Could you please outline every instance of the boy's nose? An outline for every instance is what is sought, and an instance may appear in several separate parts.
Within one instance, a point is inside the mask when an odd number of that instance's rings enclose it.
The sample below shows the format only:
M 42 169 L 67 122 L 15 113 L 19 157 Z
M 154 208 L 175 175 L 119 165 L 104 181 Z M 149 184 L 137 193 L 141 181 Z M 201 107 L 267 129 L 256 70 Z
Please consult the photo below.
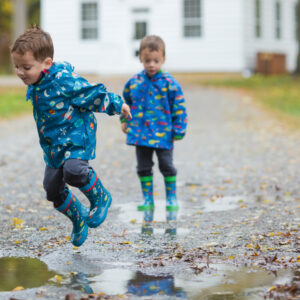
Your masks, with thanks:
M 21 69 L 17 69 L 16 72 L 18 77 L 19 76 L 24 75 L 24 73 Z

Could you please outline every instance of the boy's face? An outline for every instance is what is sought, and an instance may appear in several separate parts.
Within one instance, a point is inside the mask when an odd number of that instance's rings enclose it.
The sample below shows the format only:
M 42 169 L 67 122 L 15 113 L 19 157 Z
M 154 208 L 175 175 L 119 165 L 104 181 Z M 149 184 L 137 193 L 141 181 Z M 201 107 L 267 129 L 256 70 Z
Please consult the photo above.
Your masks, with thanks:
M 43 61 L 42 62 L 35 59 L 32 52 L 31 51 L 27 51 L 24 55 L 14 52 L 12 54 L 12 58 L 15 68 L 17 76 L 25 83 L 23 84 L 30 85 L 35 83 L 39 80 L 41 73 L 44 69 L 48 69 L 51 67 L 52 63 L 52 58 L 48 57 Z
M 139 56 L 140 60 L 143 65 L 145 70 L 149 77 L 153 77 L 156 73 L 160 71 L 161 67 L 165 61 L 165 57 L 162 50 L 154 51 L 150 51 L 150 49 L 146 48 L 144 49 L 143 49 Z

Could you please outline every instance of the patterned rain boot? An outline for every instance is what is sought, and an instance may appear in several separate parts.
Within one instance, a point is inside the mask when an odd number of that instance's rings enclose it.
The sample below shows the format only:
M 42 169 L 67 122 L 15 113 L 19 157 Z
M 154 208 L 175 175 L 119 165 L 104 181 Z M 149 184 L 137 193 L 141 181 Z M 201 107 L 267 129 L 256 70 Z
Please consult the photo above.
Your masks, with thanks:
M 64 192 L 64 200 L 63 204 L 55 208 L 57 210 L 67 216 L 71 220 L 73 224 L 73 228 L 71 236 L 71 241 L 73 245 L 78 247 L 82 245 L 86 239 L 88 234 L 88 227 L 86 223 L 86 214 L 84 217 L 84 213 L 86 213 L 86 207 L 80 203 L 80 201 L 74 196 L 70 190 L 66 188 Z
M 147 176 L 143 177 L 140 177 L 140 179 L 143 195 L 144 199 L 144 203 L 143 204 L 138 206 L 138 210 L 141 211 L 153 210 L 154 209 L 153 190 L 153 176 Z
M 167 176 L 165 177 L 164 177 L 166 193 L 167 202 L 166 209 L 168 211 L 178 211 L 179 207 L 177 202 L 176 193 L 176 176 Z
M 103 223 L 106 218 L 108 210 L 111 204 L 112 200 L 110 193 L 105 189 L 97 175 L 93 169 L 90 173 L 90 180 L 88 184 L 79 189 L 83 192 L 90 202 L 90 209 L 88 218 L 86 221 L 89 227 L 94 228 L 98 227 L 102 223 Z

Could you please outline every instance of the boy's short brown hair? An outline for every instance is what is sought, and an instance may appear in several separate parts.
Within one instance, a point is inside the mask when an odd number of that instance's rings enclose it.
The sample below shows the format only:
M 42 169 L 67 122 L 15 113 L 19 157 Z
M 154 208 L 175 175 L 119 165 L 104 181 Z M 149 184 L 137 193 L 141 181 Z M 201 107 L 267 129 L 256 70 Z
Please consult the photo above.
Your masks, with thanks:
M 151 51 L 157 51 L 161 50 L 163 52 L 163 56 L 165 56 L 165 44 L 163 40 L 159 36 L 153 35 L 147 35 L 149 36 L 145 36 L 141 41 L 140 45 L 139 54 L 141 54 L 142 50 L 146 49 L 147 48 Z
M 33 27 L 26 30 L 23 34 L 18 37 L 14 43 L 11 48 L 11 53 L 17 53 L 23 55 L 30 50 L 33 54 L 34 58 L 38 61 L 44 61 L 48 56 L 53 60 L 54 50 L 52 39 L 50 35 L 37 26 L 33 26 Z

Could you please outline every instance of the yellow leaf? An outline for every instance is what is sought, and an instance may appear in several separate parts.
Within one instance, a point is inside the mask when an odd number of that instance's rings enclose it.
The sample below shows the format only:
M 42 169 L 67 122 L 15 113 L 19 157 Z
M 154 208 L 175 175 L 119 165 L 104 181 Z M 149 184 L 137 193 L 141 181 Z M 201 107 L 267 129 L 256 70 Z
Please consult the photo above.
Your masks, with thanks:
M 125 242 L 121 242 L 120 244 L 133 244 L 129 241 L 123 241 Z
M 137 220 L 136 219 L 132 219 L 131 218 L 130 223 L 135 224 Z
M 270 236 L 274 236 L 276 234 L 273 232 L 271 232 L 267 235 Z
M 74 245 L 73 250 L 78 250 L 79 247 L 75 246 Z
M 269 289 L 269 292 L 276 290 L 276 287 L 275 286 L 271 286 Z
M 24 221 L 24 220 L 16 218 L 13 218 L 12 221 L 13 221 L 13 225 L 16 225 L 14 226 L 22 224 Z
M 44 231 L 49 230 L 47 228 L 43 227 L 40 228 L 41 231 Z
M 62 281 L 62 277 L 58 275 L 55 275 L 51 280 L 57 283 L 61 283 Z
M 195 227 L 199 227 L 201 225 L 198 223 L 194 223 L 194 225 Z
M 14 244 L 20 244 L 21 242 L 17 240 L 17 241 L 14 242 Z
M 22 286 L 18 286 L 14 288 L 13 291 L 17 291 L 24 290 L 24 287 Z
M 247 244 L 246 247 L 249 248 L 253 248 L 253 245 L 251 244 Z
M 202 214 L 202 211 L 200 210 L 195 213 L 199 214 Z
M 242 208 L 246 208 L 248 206 L 245 204 L 241 204 L 240 207 Z
M 226 258 L 230 259 L 234 259 L 234 256 L 229 256 Z

